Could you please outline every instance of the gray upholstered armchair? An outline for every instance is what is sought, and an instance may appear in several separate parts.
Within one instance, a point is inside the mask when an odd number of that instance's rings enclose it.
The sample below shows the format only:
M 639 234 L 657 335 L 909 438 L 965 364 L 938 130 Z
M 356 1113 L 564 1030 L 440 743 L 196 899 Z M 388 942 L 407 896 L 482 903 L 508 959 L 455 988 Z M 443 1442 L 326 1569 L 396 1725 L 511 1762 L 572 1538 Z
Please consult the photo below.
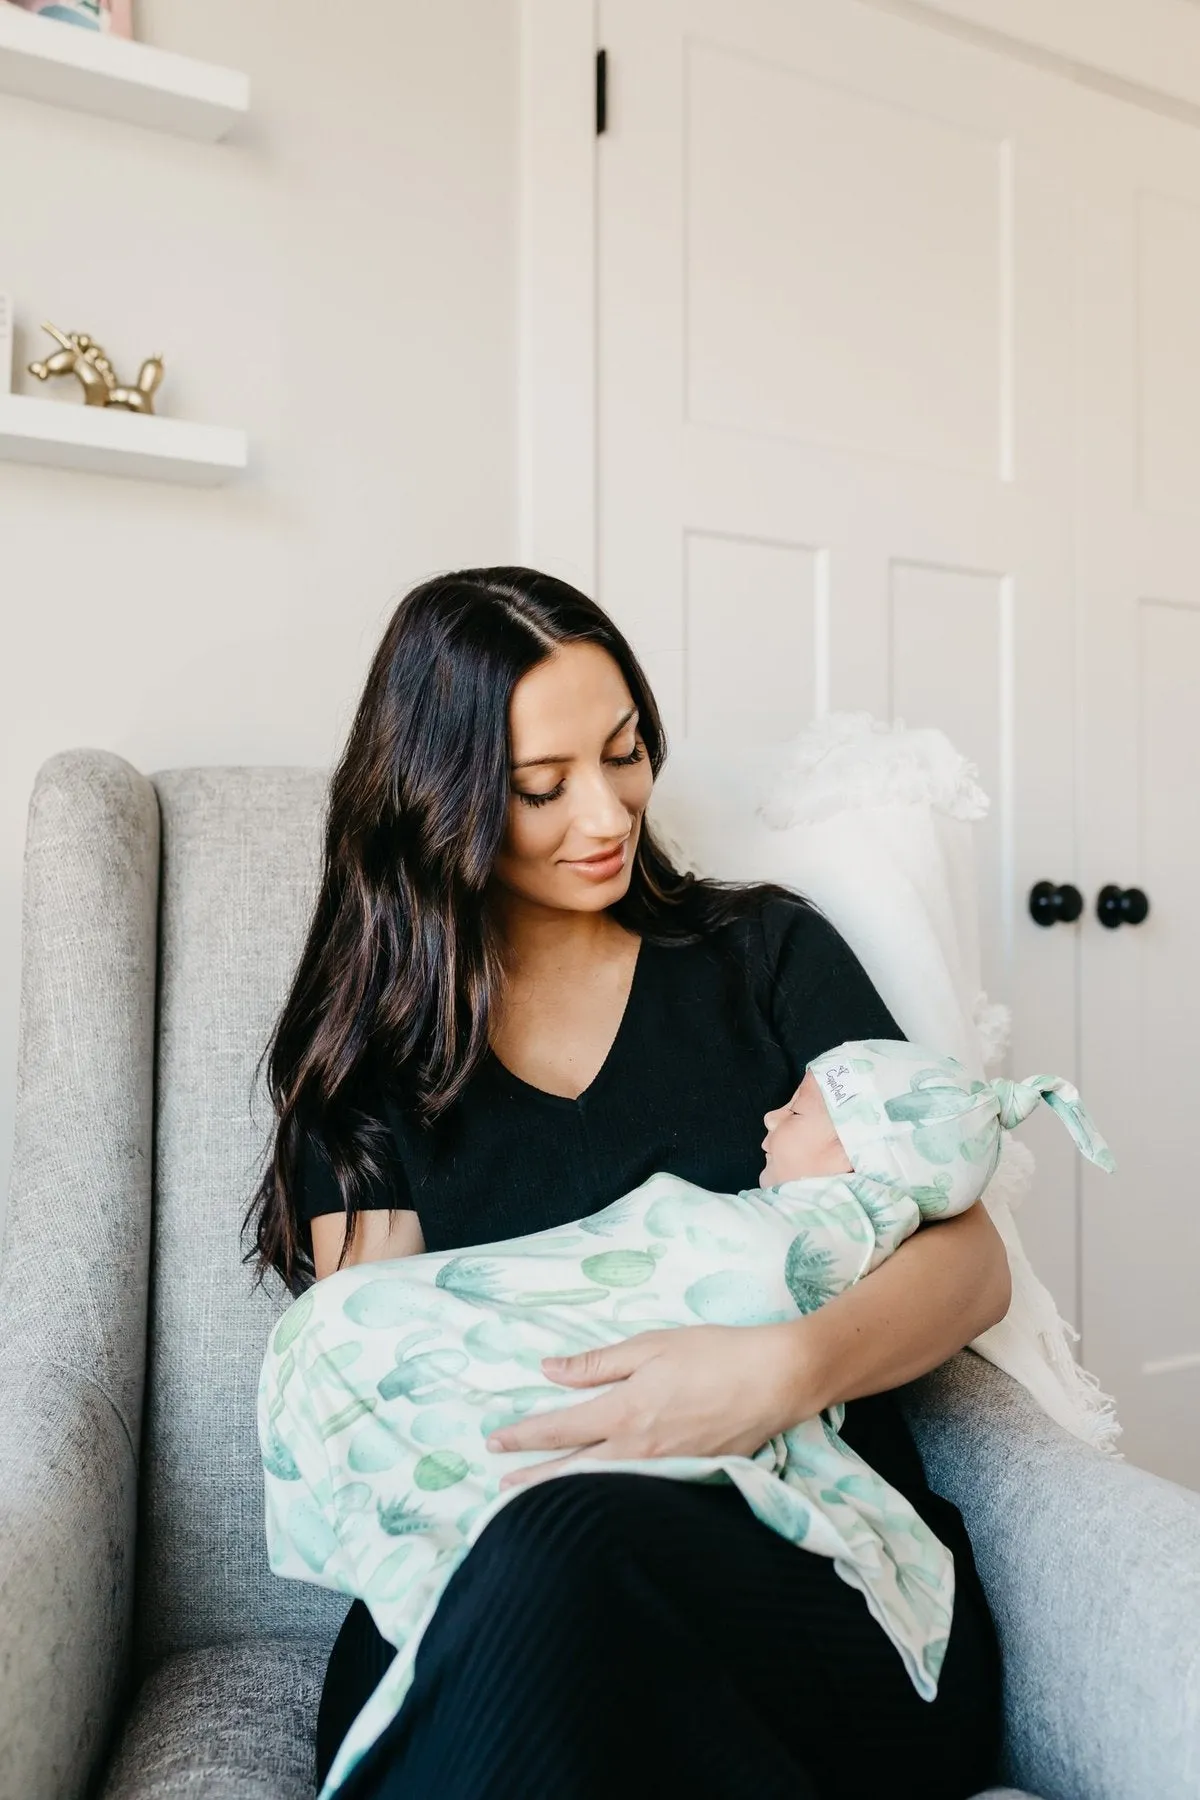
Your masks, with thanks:
M 251 1290 L 237 1235 L 272 1117 L 254 1069 L 286 987 L 316 876 L 324 782 L 321 772 L 281 768 L 172 770 L 147 777 L 113 754 L 76 749 L 51 758 L 38 774 L 28 820 L 15 1159 L 0 1273 L 0 1800 L 134 1799 L 295 1800 L 313 1793 L 313 1731 L 323 1666 L 345 1603 L 327 1591 L 274 1578 L 266 1566 L 253 1400 L 261 1354 L 282 1296 Z M 1045 1800 L 1193 1800 L 1200 1791 L 1200 1496 L 1093 1453 L 1053 1425 L 1009 1378 L 967 1351 L 906 1391 L 906 1404 L 934 1483 L 965 1511 L 1001 1634 L 1007 1669 L 1007 1780 Z

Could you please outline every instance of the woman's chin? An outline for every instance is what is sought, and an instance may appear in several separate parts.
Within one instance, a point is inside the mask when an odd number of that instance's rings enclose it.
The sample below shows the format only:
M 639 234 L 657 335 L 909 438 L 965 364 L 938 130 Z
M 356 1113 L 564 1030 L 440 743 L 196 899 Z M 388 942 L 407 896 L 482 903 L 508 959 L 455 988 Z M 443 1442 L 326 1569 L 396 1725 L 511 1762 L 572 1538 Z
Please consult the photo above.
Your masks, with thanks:
M 628 890 L 628 881 L 599 885 L 581 891 L 581 886 L 562 896 L 559 910 L 575 912 L 598 912 L 607 910 L 617 904 Z

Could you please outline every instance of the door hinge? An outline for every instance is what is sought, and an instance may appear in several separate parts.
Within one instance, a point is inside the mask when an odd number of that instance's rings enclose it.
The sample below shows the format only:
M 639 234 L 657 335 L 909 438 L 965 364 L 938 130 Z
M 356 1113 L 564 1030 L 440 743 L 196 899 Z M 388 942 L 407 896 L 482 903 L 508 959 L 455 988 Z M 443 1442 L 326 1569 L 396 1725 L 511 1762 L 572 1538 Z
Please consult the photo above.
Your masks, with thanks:
M 607 129 L 608 97 L 608 78 L 607 51 L 601 48 L 596 55 L 595 78 L 595 113 L 596 135 L 603 135 Z

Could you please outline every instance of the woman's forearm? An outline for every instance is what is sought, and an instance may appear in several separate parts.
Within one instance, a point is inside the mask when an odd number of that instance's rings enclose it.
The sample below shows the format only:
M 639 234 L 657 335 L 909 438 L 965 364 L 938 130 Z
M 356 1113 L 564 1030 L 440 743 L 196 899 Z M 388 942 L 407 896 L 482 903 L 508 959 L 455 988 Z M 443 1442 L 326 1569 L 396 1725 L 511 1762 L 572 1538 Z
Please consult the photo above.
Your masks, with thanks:
M 921 1228 L 876 1269 L 815 1312 L 778 1329 L 792 1338 L 784 1353 L 790 1373 L 784 1375 L 785 1406 L 792 1424 L 835 1403 L 898 1387 L 937 1366 L 1006 1314 L 1012 1292 L 1005 1246 L 981 1202 L 962 1215 Z

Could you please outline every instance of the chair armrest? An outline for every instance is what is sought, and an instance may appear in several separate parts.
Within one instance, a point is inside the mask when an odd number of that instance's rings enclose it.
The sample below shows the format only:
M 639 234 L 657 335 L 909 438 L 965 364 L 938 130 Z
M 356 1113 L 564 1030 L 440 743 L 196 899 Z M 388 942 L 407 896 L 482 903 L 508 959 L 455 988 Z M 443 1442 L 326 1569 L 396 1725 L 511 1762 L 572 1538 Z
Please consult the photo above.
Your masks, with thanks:
M 39 769 L 30 803 L 24 867 L 21 984 L 14 1156 L 0 1267 L 0 1794 L 28 1800 L 77 1800 L 105 1753 L 128 1671 L 150 1243 L 159 818 L 154 786 L 124 760 L 107 752 L 74 749 L 52 757 Z
M 0 1772 L 0 1796 L 36 1800 L 76 1800 L 109 1738 L 122 1696 L 131 1614 L 137 1499 L 137 1465 L 124 1423 L 103 1390 L 76 1372 L 47 1366 L 35 1373 L 10 1371 L 0 1360 Z
M 1005 1668 L 1006 1740 L 1004 1778 L 1049 1800 L 1136 1800 L 1192 1800 L 1200 1790 L 1200 1495 L 1091 1448 L 1050 1420 L 1023 1387 L 973 1352 L 965 1351 L 899 1393 L 932 1486 L 962 1511 L 1000 1636 Z

